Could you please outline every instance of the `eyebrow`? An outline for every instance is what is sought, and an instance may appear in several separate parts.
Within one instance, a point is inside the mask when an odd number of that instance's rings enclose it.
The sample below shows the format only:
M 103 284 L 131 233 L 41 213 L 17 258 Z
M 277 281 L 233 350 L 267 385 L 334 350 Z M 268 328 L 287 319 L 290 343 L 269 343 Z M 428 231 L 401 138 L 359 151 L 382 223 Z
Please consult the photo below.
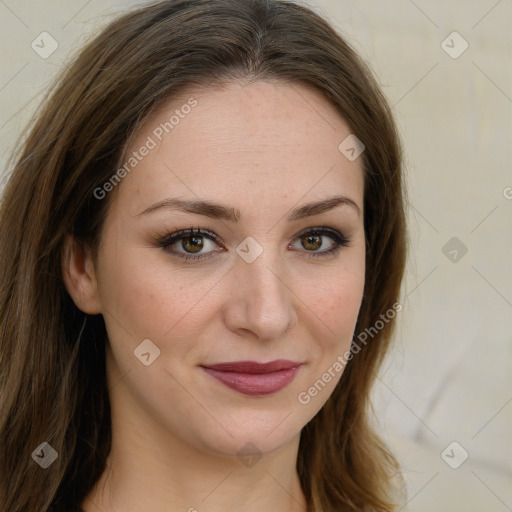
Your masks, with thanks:
M 217 219 L 222 219 L 234 222 L 237 222 L 242 219 L 242 214 L 240 210 L 235 208 L 222 205 L 218 203 L 200 200 L 183 200 L 176 198 L 167 198 L 156 203 L 150 206 L 138 214 L 137 216 L 145 215 L 161 209 L 181 210 L 190 213 L 197 214 Z M 294 221 L 323 213 L 343 205 L 349 206 L 357 212 L 359 217 L 361 214 L 361 210 L 357 203 L 348 197 L 344 196 L 335 196 L 322 200 L 308 203 L 292 210 L 287 217 L 287 221 Z

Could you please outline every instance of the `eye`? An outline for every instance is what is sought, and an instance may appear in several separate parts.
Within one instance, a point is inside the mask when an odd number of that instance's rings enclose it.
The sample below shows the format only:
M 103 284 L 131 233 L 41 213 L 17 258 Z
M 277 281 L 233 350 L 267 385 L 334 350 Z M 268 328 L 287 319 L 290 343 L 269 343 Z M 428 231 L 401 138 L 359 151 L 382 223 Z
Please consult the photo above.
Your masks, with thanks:
M 194 228 L 184 230 L 180 230 L 168 235 L 158 242 L 157 246 L 163 248 L 168 252 L 181 258 L 199 260 L 206 258 L 213 252 L 220 252 L 214 249 L 216 245 L 222 245 L 218 236 L 211 232 L 202 230 L 198 227 L 195 231 Z M 208 249 L 209 248 L 212 250 L 201 253 L 201 249 Z M 172 249 L 173 245 L 176 248 Z
M 303 249 L 305 249 L 309 257 L 321 257 L 331 255 L 337 253 L 342 247 L 346 247 L 350 241 L 343 234 L 336 230 L 326 227 L 319 227 L 304 231 L 298 235 L 298 239 L 296 243 L 299 243 Z M 330 239 L 330 242 L 326 242 L 325 239 Z M 292 247 L 297 248 L 293 244 Z

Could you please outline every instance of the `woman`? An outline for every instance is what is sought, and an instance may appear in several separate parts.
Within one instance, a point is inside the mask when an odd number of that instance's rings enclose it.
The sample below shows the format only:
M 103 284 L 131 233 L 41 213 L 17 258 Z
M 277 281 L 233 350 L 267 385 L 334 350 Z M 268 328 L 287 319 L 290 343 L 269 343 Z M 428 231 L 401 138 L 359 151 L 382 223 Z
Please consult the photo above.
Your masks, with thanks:
M 82 50 L 62 76 L 42 109 L 16 161 L 1 202 L 0 223 L 1 508 L 10 511 L 99 511 L 230 510 L 387 511 L 397 508 L 397 463 L 371 427 L 368 396 L 391 337 L 405 257 L 405 233 L 400 144 L 390 110 L 368 69 L 339 35 L 315 13 L 294 3 L 275 0 L 168 0 L 144 7 L 113 22 Z

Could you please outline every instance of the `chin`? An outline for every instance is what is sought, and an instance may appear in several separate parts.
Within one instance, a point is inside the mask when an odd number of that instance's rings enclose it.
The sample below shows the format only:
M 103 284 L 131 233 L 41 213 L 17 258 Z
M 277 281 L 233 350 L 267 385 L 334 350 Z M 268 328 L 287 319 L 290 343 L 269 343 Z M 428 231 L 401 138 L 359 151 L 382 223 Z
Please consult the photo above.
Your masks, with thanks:
M 282 410 L 269 414 L 265 414 L 260 411 L 238 417 L 236 421 L 227 424 L 226 432 L 219 424 L 215 429 L 198 433 L 203 450 L 222 456 L 243 458 L 246 454 L 259 456 L 275 452 L 287 445 L 299 435 L 304 423 L 297 424 L 296 414 L 290 411 L 283 414 Z

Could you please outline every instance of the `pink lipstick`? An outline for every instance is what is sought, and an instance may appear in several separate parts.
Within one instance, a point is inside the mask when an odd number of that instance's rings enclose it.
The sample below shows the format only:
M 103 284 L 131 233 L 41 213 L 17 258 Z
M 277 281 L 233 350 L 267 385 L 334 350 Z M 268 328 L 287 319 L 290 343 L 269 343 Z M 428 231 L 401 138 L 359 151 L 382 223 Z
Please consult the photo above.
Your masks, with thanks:
M 266 363 L 260 363 L 252 361 L 248 361 L 228 362 L 210 365 L 202 365 L 202 368 L 210 375 L 228 387 L 241 393 L 253 396 L 260 396 L 274 393 L 282 389 L 292 381 L 302 365 L 301 363 L 285 360 L 276 360 Z

